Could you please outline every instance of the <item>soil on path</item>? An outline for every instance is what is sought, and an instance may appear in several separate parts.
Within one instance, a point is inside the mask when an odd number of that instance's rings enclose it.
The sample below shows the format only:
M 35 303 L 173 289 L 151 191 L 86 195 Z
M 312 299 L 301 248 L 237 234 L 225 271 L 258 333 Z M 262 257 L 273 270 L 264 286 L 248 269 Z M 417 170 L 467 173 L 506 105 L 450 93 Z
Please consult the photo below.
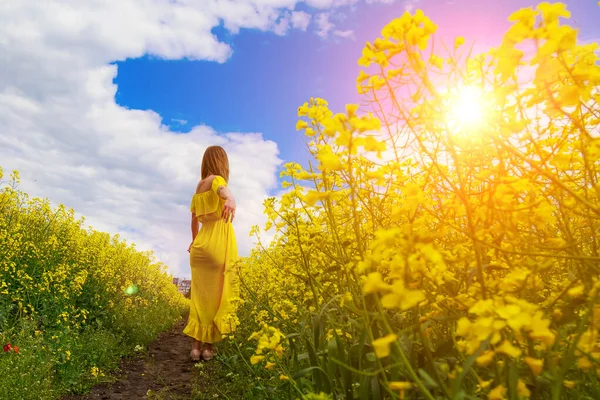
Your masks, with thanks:
M 170 330 L 162 334 L 153 342 L 149 346 L 148 353 L 142 356 L 122 360 L 119 373 L 116 382 L 101 384 L 93 388 L 89 394 L 65 397 L 64 400 L 105 399 L 117 400 L 144 399 L 149 399 L 149 391 L 157 396 L 153 397 L 163 399 L 190 399 L 192 394 L 192 380 L 194 364 L 189 358 L 190 342 L 189 338 L 181 333 L 186 322 L 185 318 Z

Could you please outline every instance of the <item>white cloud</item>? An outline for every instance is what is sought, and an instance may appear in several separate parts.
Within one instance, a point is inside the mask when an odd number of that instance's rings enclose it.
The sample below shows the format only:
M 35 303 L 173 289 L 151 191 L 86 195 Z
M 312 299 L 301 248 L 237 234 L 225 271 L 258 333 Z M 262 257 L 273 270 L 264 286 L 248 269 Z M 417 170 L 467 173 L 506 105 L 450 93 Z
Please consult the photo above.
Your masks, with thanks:
M 322 10 L 333 9 L 346 6 L 350 6 L 356 4 L 360 0 L 305 0 L 306 4 L 316 9 Z
M 189 122 L 187 120 L 183 119 L 181 119 L 173 118 L 172 121 L 180 125 L 185 125 Z
M 343 38 L 348 38 L 355 39 L 354 32 L 353 30 L 338 30 L 336 29 L 333 34 L 336 36 Z
M 336 29 L 336 25 L 330 19 L 331 16 L 337 19 L 343 19 L 346 17 L 342 14 L 337 14 L 332 16 L 330 12 L 324 12 L 316 15 L 314 21 L 316 26 L 315 29 L 315 33 L 320 37 L 324 39 L 328 38 L 331 34 L 334 36 L 346 39 L 353 39 L 355 38 L 353 30 L 344 30 Z
M 325 9 L 331 8 L 333 4 L 333 0 L 307 0 L 305 3 L 311 7 L 318 9 L 324 10 Z
M 391 4 L 395 3 L 396 0 L 366 0 L 366 3 L 369 4 L 381 3 L 382 4 Z
M 412 13 L 414 10 L 416 6 L 420 1 L 421 0 L 405 0 L 404 5 L 405 12 L 406 11 Z
M 55 204 L 62 203 L 85 216 L 88 224 L 99 230 L 120 234 L 143 249 L 153 249 L 160 260 L 168 264 L 172 273 L 189 277 L 186 251 L 191 238 L 188 206 L 198 178 L 202 153 L 209 144 L 220 144 L 229 152 L 232 172 L 231 187 L 238 200 L 238 210 L 235 224 L 241 253 L 246 253 L 253 244 L 247 235 L 250 225 L 264 222 L 262 202 L 270 189 L 276 185 L 276 169 L 279 164 L 277 145 L 256 133 L 218 133 L 206 126 L 196 126 L 189 134 L 176 134 L 161 124 L 161 117 L 153 111 L 130 110 L 115 104 L 117 66 L 110 62 L 150 54 L 171 59 L 185 57 L 223 62 L 231 53 L 229 46 L 218 41 L 211 31 L 222 19 L 225 25 L 241 28 L 273 29 L 277 8 L 288 3 L 274 1 L 250 4 L 248 13 L 236 8 L 228 15 L 225 3 L 153 1 L 141 3 L 131 0 L 94 2 L 22 0 L 0 8 L 0 165 L 6 170 L 18 169 L 21 173 L 23 189 L 33 196 L 48 197 Z
M 319 13 L 315 19 L 316 29 L 315 33 L 322 38 L 328 37 L 329 33 L 334 29 L 335 25 L 329 21 L 329 13 Z
M 281 36 L 285 35 L 289 30 L 290 26 L 290 19 L 289 15 L 286 15 L 282 17 L 275 23 L 274 22 L 273 31 L 274 33 Z
M 0 165 L 6 170 L 17 169 L 21 172 L 23 189 L 34 196 L 49 197 L 54 204 L 63 203 L 86 217 L 88 224 L 99 230 L 118 233 L 143 249 L 153 249 L 175 275 L 189 276 L 187 247 L 191 238 L 189 230 L 189 202 L 198 178 L 202 153 L 209 144 L 221 144 L 230 155 L 232 173 L 231 186 L 239 201 L 235 224 L 241 253 L 246 253 L 252 245 L 247 233 L 251 225 L 264 222 L 262 202 L 270 189 L 276 185 L 276 169 L 279 164 L 277 145 L 256 133 L 219 133 L 206 126 L 196 126 L 187 134 L 174 133 L 161 123 L 162 117 L 153 111 L 131 110 L 117 105 L 115 101 L 116 86 L 113 81 L 118 71 L 114 62 L 148 54 L 167 59 L 187 58 L 223 62 L 231 56 L 232 49 L 210 31 L 221 24 L 233 34 L 243 28 L 263 30 L 282 35 L 293 29 L 306 30 L 311 20 L 311 14 L 294 10 L 298 0 L 116 0 L 94 2 L 75 0 L 20 0 L 0 8 Z M 327 13 L 320 13 L 315 21 L 318 35 L 350 37 L 350 31 L 336 30 Z M 309 6 L 325 9 L 354 4 L 358 0 L 306 0 Z M 187 124 L 186 120 L 172 119 L 174 123 Z
M 301 11 L 296 11 L 292 12 L 291 17 L 292 26 L 297 29 L 304 31 L 306 31 L 307 28 L 311 20 L 311 15 L 305 12 Z

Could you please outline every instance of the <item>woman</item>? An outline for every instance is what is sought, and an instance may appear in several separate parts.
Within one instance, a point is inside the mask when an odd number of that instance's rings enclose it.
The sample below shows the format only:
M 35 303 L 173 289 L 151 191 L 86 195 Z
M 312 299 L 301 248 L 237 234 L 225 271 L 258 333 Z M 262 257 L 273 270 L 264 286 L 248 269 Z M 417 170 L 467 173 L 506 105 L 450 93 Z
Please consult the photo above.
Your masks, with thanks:
M 223 335 L 232 332 L 235 327 L 232 316 L 235 311 L 232 300 L 238 296 L 237 273 L 234 268 L 239 256 L 232 222 L 235 215 L 236 203 L 227 185 L 229 178 L 229 166 L 227 154 L 221 146 L 211 146 L 206 149 L 203 157 L 201 169 L 201 178 L 191 202 L 191 220 L 192 242 L 189 247 L 192 276 L 191 289 L 191 304 L 188 322 L 183 332 L 194 339 L 190 356 L 195 361 L 212 359 L 216 352 L 214 344 L 220 341 Z M 199 221 L 203 226 L 198 230 Z

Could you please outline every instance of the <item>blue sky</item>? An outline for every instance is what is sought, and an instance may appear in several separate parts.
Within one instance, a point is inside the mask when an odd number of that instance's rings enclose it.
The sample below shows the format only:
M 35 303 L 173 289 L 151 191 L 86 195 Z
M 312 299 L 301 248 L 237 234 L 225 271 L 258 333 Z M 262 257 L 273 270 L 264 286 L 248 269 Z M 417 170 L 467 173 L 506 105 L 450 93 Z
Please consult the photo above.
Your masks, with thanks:
M 151 109 L 159 113 L 172 130 L 186 132 L 194 125 L 205 124 L 221 132 L 262 132 L 265 138 L 277 142 L 282 160 L 303 161 L 306 156 L 301 135 L 295 131 L 296 108 L 312 96 L 326 98 L 333 110 L 340 110 L 344 104 L 360 101 L 355 89 L 355 79 L 359 70 L 357 62 L 365 42 L 374 40 L 387 22 L 403 13 L 408 4 L 398 1 L 391 4 L 369 4 L 361 3 L 338 9 L 331 19 L 337 27 L 354 31 L 354 38 L 322 38 L 313 33 L 314 23 L 309 26 L 306 32 L 295 30 L 284 36 L 253 30 L 242 30 L 236 35 L 230 35 L 223 27 L 212 29 L 220 40 L 230 43 L 234 54 L 224 63 L 184 60 L 170 61 L 148 56 L 118 63 L 118 75 L 115 81 L 119 87 L 116 98 L 118 104 L 135 109 Z M 413 5 L 421 9 L 439 25 L 438 33 L 448 39 L 462 34 L 469 41 L 488 46 L 497 44 L 501 35 L 509 26 L 508 15 L 519 8 L 537 4 L 531 1 L 423 0 Z M 567 1 L 575 26 L 580 27 L 580 39 L 600 38 L 600 32 L 595 21 L 600 21 L 600 7 L 592 0 Z M 298 7 L 304 11 L 315 12 L 308 7 Z

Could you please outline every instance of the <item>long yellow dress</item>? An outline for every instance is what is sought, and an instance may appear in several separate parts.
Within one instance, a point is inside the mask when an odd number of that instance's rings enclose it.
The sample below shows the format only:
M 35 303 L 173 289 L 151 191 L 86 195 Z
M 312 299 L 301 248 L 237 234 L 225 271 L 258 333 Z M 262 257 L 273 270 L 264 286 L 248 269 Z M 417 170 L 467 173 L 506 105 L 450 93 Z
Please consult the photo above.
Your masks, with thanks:
M 205 343 L 214 343 L 220 341 L 223 335 L 233 332 L 235 328 L 235 300 L 239 295 L 239 285 L 236 264 L 238 260 L 238 250 L 234 230 L 231 222 L 226 222 L 222 217 L 224 200 L 218 196 L 217 191 L 219 187 L 228 185 L 225 179 L 220 176 L 215 176 L 212 185 L 211 190 L 193 195 L 190 210 L 199 220 L 201 227 L 190 249 L 190 263 L 192 275 L 191 290 L 191 304 L 188 322 L 183 333 Z

